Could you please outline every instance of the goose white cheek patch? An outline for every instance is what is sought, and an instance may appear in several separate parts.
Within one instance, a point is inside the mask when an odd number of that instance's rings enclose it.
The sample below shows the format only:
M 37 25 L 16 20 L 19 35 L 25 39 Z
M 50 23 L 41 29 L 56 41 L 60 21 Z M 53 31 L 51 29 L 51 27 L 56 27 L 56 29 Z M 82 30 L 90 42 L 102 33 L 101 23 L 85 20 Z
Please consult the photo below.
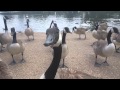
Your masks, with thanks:
M 52 46 L 55 47 L 59 46 L 62 42 L 62 36 L 60 31 L 59 34 L 59 38 L 56 44 Z

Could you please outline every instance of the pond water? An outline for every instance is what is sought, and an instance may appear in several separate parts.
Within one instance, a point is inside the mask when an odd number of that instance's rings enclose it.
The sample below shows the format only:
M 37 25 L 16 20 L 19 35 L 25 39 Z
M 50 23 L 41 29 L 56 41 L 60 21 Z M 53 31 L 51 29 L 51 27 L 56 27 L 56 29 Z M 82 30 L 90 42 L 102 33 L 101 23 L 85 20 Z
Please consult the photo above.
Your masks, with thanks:
M 86 14 L 82 12 L 82 14 L 80 11 L 76 13 L 76 12 L 73 11 L 73 12 L 66 11 L 62 12 L 58 11 L 60 12 L 50 11 L 52 12 L 48 11 L 24 11 L 24 13 L 19 11 L 17 12 L 0 12 L 0 32 L 5 32 L 3 31 L 4 25 L 3 20 L 3 16 L 6 15 L 12 18 L 9 20 L 7 20 L 7 23 L 9 31 L 10 33 L 10 28 L 15 27 L 16 31 L 24 31 L 26 27 L 26 21 L 25 16 L 28 15 L 30 22 L 30 24 L 29 22 L 31 28 L 36 32 L 45 32 L 48 27 L 49 29 L 50 24 L 52 20 L 55 20 L 60 30 L 63 30 L 64 27 L 69 27 L 71 31 L 74 26 L 89 26 L 90 28 L 91 24 L 87 23 L 84 23 L 85 17 Z M 117 26 L 119 29 L 120 24 L 119 22 L 119 18 L 117 18 L 118 22 L 114 22 L 114 18 L 116 20 L 114 17 L 110 16 L 108 19 L 108 17 L 104 18 L 108 20 L 108 24 L 111 26 Z M 88 16 L 86 20 L 87 21 L 89 21 Z M 79 24 L 76 24 L 77 23 Z

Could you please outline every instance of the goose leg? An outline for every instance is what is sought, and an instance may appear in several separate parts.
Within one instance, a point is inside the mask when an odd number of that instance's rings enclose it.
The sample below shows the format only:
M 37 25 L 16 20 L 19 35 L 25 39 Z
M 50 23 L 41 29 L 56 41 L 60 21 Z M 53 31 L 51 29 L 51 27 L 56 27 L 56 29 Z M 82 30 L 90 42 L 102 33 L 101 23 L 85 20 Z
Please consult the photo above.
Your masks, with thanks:
M 118 50 L 120 49 L 120 47 L 117 49 L 116 47 L 116 53 L 120 53 Z
M 108 66 L 109 66 L 108 62 L 107 61 L 107 56 L 104 63 L 103 61 L 103 65 Z
M 21 59 L 20 63 L 24 63 L 25 61 L 23 57 L 23 52 L 21 53 L 22 55 L 22 61 Z
M 65 58 L 64 60 L 63 58 L 63 64 L 59 67 L 62 68 L 68 68 L 64 63 Z
M 102 64 L 99 64 L 97 61 L 97 56 L 96 54 L 96 58 L 94 66 L 98 67 Z
M 34 34 L 33 36 L 33 41 L 34 39 Z
M 28 37 L 28 41 L 30 41 L 29 36 Z
M 86 38 L 86 33 L 85 35 L 85 40 Z
M 6 48 L 2 46 L 4 45 L 1 45 L 1 50 L 0 52 L 3 52 L 3 49 L 2 48 Z
M 2 48 L 2 44 L 1 47 L 1 51 L 0 49 L 1 53 L 3 51 Z
M 2 48 L 6 48 L 3 46 L 2 44 Z
M 16 64 L 15 60 L 14 59 L 12 54 L 11 54 L 13 61 L 9 64 L 12 65 Z
M 80 34 L 79 35 L 79 39 L 81 39 Z
M 120 52 L 117 51 L 120 49 L 120 48 L 119 46 L 118 50 L 115 44 L 114 43 L 115 47 L 116 53 L 120 53 Z

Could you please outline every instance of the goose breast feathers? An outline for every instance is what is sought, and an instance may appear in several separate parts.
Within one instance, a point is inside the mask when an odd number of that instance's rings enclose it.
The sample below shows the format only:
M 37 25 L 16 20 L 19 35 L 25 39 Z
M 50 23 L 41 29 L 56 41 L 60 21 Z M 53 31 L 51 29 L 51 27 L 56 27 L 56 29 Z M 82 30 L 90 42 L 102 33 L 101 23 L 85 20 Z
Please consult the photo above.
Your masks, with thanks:
M 80 71 L 75 70 L 68 68 L 61 68 L 57 70 L 57 73 L 55 78 L 60 79 L 98 79 L 98 78 L 87 74 Z
M 108 45 L 106 41 L 102 40 L 100 40 L 93 43 L 93 49 L 95 54 L 99 55 L 104 56 L 103 51 L 104 48 L 106 48 L 104 47 Z
M 25 48 L 23 42 L 21 40 L 17 40 L 17 43 L 12 43 L 12 42 L 8 44 L 7 43 L 7 48 L 8 52 L 14 55 L 14 54 L 18 54 L 24 52 Z
M 25 34 L 28 36 L 35 34 L 34 33 L 32 29 L 31 28 L 27 28 L 26 30 L 25 28 Z

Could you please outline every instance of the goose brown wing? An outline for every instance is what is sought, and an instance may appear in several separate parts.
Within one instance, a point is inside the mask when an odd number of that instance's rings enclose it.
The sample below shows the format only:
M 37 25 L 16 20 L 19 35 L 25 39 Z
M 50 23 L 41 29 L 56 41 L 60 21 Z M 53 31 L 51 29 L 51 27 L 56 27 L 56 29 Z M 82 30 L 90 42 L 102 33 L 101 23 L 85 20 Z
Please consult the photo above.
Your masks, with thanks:
M 58 72 L 56 77 L 57 79 L 57 75 L 59 79 L 98 79 L 100 78 L 96 77 L 90 75 L 86 73 L 80 72 L 82 71 L 78 71 L 68 68 L 62 68 L 58 69 Z
M 25 47 L 22 41 L 21 40 L 17 40 L 18 44 L 19 43 L 21 47 L 21 49 L 20 49 L 22 53 L 25 49 Z
M 12 79 L 12 76 L 11 75 L 8 67 L 7 64 L 1 61 L 0 62 L 0 79 Z
M 102 51 L 107 44 L 107 42 L 103 40 L 100 40 L 93 43 L 93 49 L 95 53 L 95 54 L 100 55 L 102 55 L 103 57 L 103 55 Z

